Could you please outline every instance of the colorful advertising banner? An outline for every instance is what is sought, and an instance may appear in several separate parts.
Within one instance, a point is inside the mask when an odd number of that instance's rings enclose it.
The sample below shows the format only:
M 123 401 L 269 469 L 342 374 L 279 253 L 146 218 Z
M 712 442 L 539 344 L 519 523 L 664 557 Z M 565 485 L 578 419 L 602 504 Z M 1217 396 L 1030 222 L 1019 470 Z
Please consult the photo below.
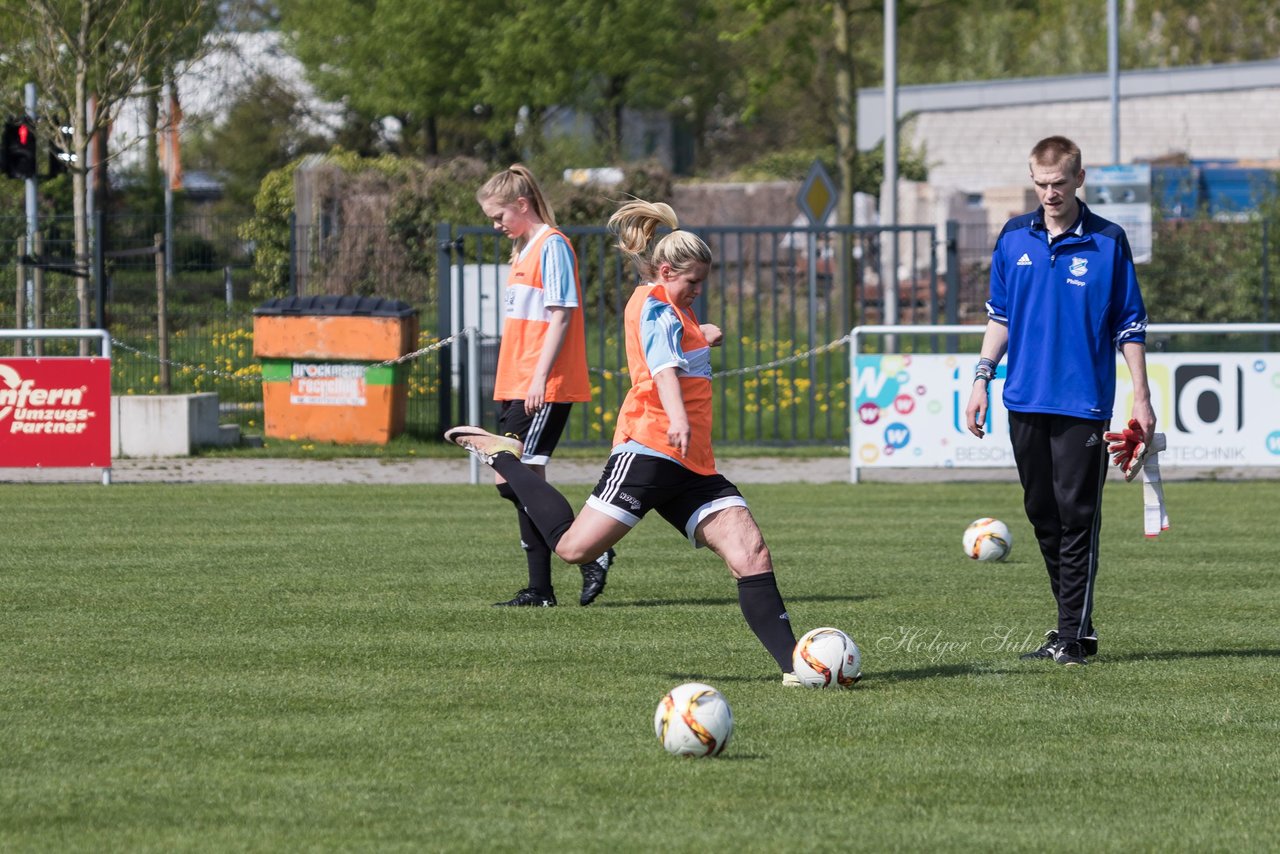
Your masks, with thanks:
M 110 360 L 105 358 L 40 358 L 0 358 L 0 467 L 106 467 L 111 467 Z
M 1014 465 L 1006 411 L 1000 401 L 1006 367 L 1002 362 L 992 383 L 986 438 L 977 439 L 964 428 L 964 411 L 971 389 L 977 355 L 858 355 L 854 378 L 853 453 L 857 467 L 997 467 Z M 1159 431 L 1166 434 L 1168 448 L 1160 457 L 1162 467 L 1194 466 L 1203 467 L 1280 466 L 1280 357 L 1273 353 L 1147 353 L 1149 383 Z M 1117 355 L 1117 385 L 1112 426 L 1123 425 L 1131 412 L 1132 388 L 1123 358 Z

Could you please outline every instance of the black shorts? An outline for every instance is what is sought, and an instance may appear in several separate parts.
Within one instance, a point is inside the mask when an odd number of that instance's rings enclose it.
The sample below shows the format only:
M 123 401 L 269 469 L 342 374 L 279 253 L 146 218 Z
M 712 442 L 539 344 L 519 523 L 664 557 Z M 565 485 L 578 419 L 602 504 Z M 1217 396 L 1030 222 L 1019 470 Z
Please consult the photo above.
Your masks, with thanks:
M 524 400 L 503 400 L 501 404 L 498 422 L 498 433 L 514 435 L 524 443 L 524 451 L 521 461 L 532 465 L 547 465 L 567 424 L 572 403 L 546 403 L 539 412 L 530 415 L 525 412 Z
M 709 475 L 698 474 L 668 459 L 634 452 L 612 454 L 606 465 L 599 482 L 587 502 L 588 506 L 633 528 L 649 510 L 655 510 L 674 527 L 685 535 L 696 548 L 701 546 L 696 540 L 696 527 L 706 518 L 729 507 L 747 507 L 747 503 L 735 485 L 719 474 Z

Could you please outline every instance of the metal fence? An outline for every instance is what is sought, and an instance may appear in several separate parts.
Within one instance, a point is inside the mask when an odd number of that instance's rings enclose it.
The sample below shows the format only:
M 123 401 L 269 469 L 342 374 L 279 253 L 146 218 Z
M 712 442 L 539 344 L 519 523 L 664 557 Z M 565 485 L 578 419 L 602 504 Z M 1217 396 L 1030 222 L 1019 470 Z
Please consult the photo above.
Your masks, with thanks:
M 926 325 L 982 322 L 988 280 L 985 262 L 959 256 L 956 246 L 981 244 L 982 235 L 962 235 L 952 223 L 940 234 L 931 227 L 707 227 L 695 229 L 711 246 L 716 260 L 696 313 L 725 332 L 724 344 L 712 352 L 716 382 L 716 438 L 720 443 L 844 445 L 848 435 L 849 397 L 845 336 L 854 325 L 893 322 Z M 26 223 L 19 217 L 0 217 L 0 265 L 14 285 L 0 288 L 0 328 L 77 328 L 83 311 L 90 325 L 108 329 L 114 341 L 113 390 L 118 394 L 217 392 L 226 422 L 236 421 L 248 432 L 261 431 L 261 373 L 252 346 L 254 248 L 240 237 L 240 220 L 205 216 L 177 216 L 167 253 L 161 216 L 99 216 L 93 224 L 91 258 L 75 260 L 71 217 L 42 221 L 39 248 L 21 245 Z M 295 228 L 291 234 L 288 289 L 298 295 L 329 293 L 389 296 L 407 300 L 420 309 L 421 349 L 468 325 L 480 329 L 485 420 L 496 418 L 490 400 L 509 244 L 489 227 L 444 225 L 431 234 L 407 234 L 388 228 Z M 637 277 L 604 228 L 565 228 L 579 259 L 588 323 L 588 356 L 594 391 L 592 403 L 575 407 L 566 442 L 603 445 L 612 437 L 614 416 L 628 385 L 621 314 Z M 1277 231 L 1262 224 L 1221 224 L 1223 245 L 1261 248 L 1223 253 L 1216 281 L 1232 281 L 1241 298 L 1229 305 L 1209 287 L 1188 288 L 1177 276 L 1190 260 L 1162 261 L 1159 241 L 1155 262 L 1140 273 L 1150 306 L 1176 288 L 1209 298 L 1223 316 L 1185 318 L 1153 313 L 1164 320 L 1203 319 L 1245 321 L 1269 319 L 1269 272 Z M 416 437 L 432 438 L 466 413 L 461 348 L 445 346 L 413 361 L 408 377 L 407 430 Z M 937 352 L 956 343 L 921 333 L 888 343 L 898 353 Z M 28 340 L 15 346 L 26 352 L 58 353 L 76 343 Z M 887 316 L 883 282 L 887 268 L 896 282 L 896 316 Z M 1166 257 L 1183 248 L 1170 238 Z
M 857 323 L 879 322 L 884 312 L 882 245 L 897 251 L 899 322 L 930 324 L 958 315 L 957 286 L 949 288 L 939 273 L 938 255 L 947 249 L 929 226 L 905 226 L 894 229 L 855 227 L 708 227 L 691 229 L 708 242 L 716 262 L 694 310 L 700 321 L 717 325 L 724 333 L 723 345 L 713 351 L 713 370 L 717 373 L 715 430 L 717 442 L 761 444 L 842 444 L 849 424 L 847 353 L 841 341 Z M 564 441 L 582 444 L 608 442 L 613 434 L 615 415 L 628 386 L 622 312 L 638 278 L 630 263 L 613 245 L 615 238 L 605 228 L 565 228 L 577 255 L 583 288 L 593 400 L 575 408 Z M 471 325 L 481 331 L 481 409 L 486 424 L 496 423 L 496 407 L 490 399 L 503 313 L 501 297 L 510 245 L 490 228 L 444 226 L 438 231 L 439 281 L 450 283 L 441 292 L 438 334 Z M 450 389 L 462 390 L 463 365 L 452 363 Z

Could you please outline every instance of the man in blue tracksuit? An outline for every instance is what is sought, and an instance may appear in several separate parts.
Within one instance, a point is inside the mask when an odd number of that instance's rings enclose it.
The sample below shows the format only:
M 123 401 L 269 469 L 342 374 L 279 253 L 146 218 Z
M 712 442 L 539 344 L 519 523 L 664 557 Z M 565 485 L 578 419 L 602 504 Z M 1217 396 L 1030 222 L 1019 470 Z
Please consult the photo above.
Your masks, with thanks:
M 1003 401 L 1009 415 L 1011 441 L 1024 493 L 1024 507 L 1037 537 L 1058 609 L 1057 627 L 1046 633 L 1046 644 L 1022 658 L 1051 659 L 1063 665 L 1083 665 L 1098 647 L 1092 616 L 1101 514 L 1101 494 L 1108 457 L 1103 435 L 1111 418 L 1115 391 L 1115 351 L 1122 353 L 1134 387 L 1132 414 L 1147 437 L 1154 435 L 1155 421 L 1146 373 L 1145 340 L 1147 317 L 1124 229 L 1092 213 L 1075 195 L 1086 179 L 1079 148 L 1068 139 L 1056 135 L 1037 142 L 1029 157 L 1031 178 L 1041 205 L 1036 211 L 1009 220 L 997 240 L 992 259 L 987 325 L 966 417 L 968 430 L 982 438 L 987 415 L 989 383 L 1002 356 L 1009 354 Z

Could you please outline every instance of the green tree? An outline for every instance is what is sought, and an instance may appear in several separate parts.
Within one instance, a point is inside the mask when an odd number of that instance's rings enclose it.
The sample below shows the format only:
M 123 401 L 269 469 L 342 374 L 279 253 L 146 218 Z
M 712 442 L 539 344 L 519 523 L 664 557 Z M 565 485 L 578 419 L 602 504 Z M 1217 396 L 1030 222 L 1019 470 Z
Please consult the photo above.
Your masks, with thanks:
M 661 111 L 695 135 L 710 124 L 709 120 L 734 70 L 717 56 L 715 5 L 707 0 L 654 0 L 642 4 L 621 0 L 589 0 L 568 4 L 554 0 L 508 1 L 509 13 L 495 20 L 478 57 L 483 77 L 481 96 L 492 116 L 491 129 L 500 142 L 508 142 L 503 156 L 529 158 L 547 144 L 542 123 L 560 108 L 571 108 L 591 134 L 591 144 L 604 162 L 617 162 L 623 154 L 624 110 Z
M 925 84 L 957 81 L 1104 72 L 1107 68 L 1106 0 L 1085 0 L 1072 6 L 1072 15 L 1061 14 L 1061 4 L 1040 0 L 922 0 L 910 3 L 900 2 L 900 33 L 908 35 L 899 44 L 900 80 L 905 84 Z M 1274 3 L 1267 0 L 1120 0 L 1119 37 L 1122 69 L 1154 68 L 1273 59 L 1280 53 L 1280 20 Z M 868 54 L 868 58 L 878 69 L 880 62 Z
M 71 147 L 78 165 L 71 169 L 76 263 L 83 269 L 88 269 L 89 245 L 86 217 L 88 188 L 85 169 L 91 140 L 111 126 L 125 100 L 158 78 L 157 70 L 170 69 L 199 52 L 205 36 L 215 24 L 216 10 L 211 0 L 24 0 L 21 4 L 0 0 L 0 15 L 9 29 L 6 49 L 0 56 L 0 61 L 36 83 L 41 106 L 42 133 L 50 137 L 62 123 L 72 127 Z M 89 325 L 89 299 L 86 279 L 80 279 L 77 288 L 81 327 Z M 91 98 L 96 109 L 88 110 Z
M 851 223 L 853 194 L 858 187 L 861 168 L 856 143 L 856 88 L 868 63 L 861 58 L 876 44 L 883 29 L 880 4 L 862 0 L 830 0 L 821 3 L 798 0 L 728 0 L 724 40 L 746 44 L 754 61 L 744 69 L 745 88 L 739 101 L 743 122 L 758 122 L 762 116 L 772 116 L 771 126 L 789 135 L 784 147 L 832 149 L 840 186 L 837 213 L 838 222 Z
M 1122 49 L 1127 67 L 1164 67 L 1207 64 L 1231 61 L 1253 61 L 1275 59 L 1280 53 L 1280 15 L 1274 2 L 1255 0 L 1127 0 L 1122 5 Z
M 497 0 L 284 0 L 280 4 L 283 31 L 319 94 L 331 100 L 347 102 L 358 114 L 375 119 L 390 116 L 402 121 L 407 149 L 425 155 L 439 154 L 446 145 L 448 131 L 477 123 L 474 111 L 480 102 L 480 53 L 486 43 L 485 34 L 504 10 Z
M 306 128 L 306 113 L 297 96 L 271 75 L 261 75 L 247 83 L 240 92 L 234 95 L 223 121 L 216 125 L 196 124 L 184 148 L 188 167 L 207 170 L 223 180 L 225 207 L 238 211 L 250 211 L 263 178 L 268 172 L 283 167 L 302 154 L 326 152 L 330 143 L 321 135 Z
M 523 155 L 531 140 L 540 139 L 543 117 L 554 107 L 574 108 L 590 119 L 597 141 L 615 157 L 621 146 L 621 115 L 624 108 L 663 110 L 694 123 L 708 116 L 724 72 L 714 60 L 715 27 L 710 26 L 713 5 L 706 0 L 652 0 L 641 5 L 627 0 L 522 0 L 407 0 L 403 2 L 312 0 L 284 0 L 281 6 L 284 31 L 321 94 L 345 102 L 367 118 L 396 117 L 406 129 L 406 149 L 425 155 L 470 153 L 482 137 L 505 159 Z

